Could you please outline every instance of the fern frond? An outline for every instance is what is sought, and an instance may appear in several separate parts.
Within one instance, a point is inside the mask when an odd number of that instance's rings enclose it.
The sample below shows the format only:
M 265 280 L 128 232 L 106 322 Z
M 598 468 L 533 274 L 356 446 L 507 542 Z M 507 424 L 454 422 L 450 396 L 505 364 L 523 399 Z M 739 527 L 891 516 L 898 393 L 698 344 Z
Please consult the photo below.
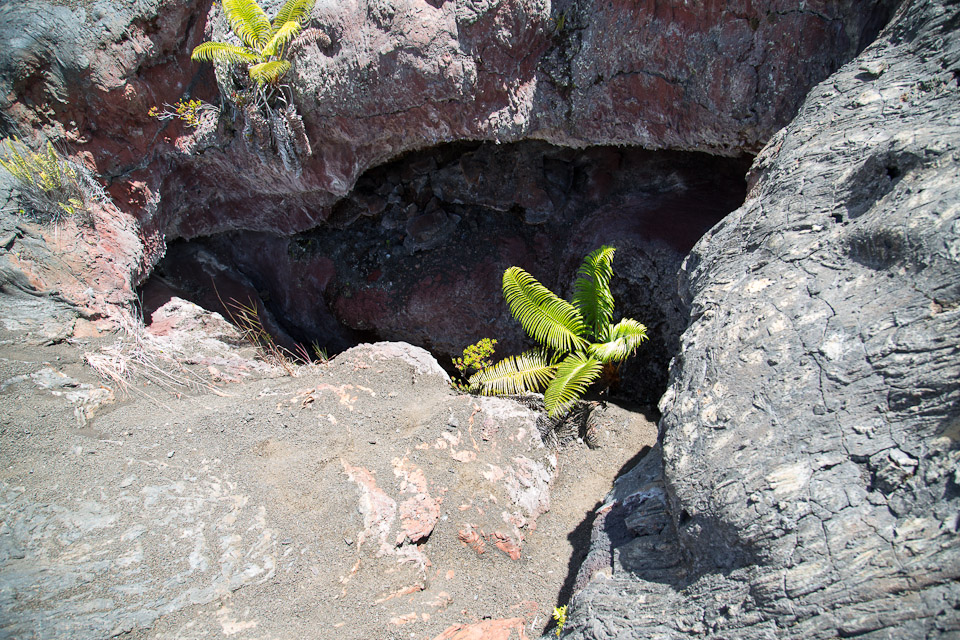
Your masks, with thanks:
M 520 355 L 507 357 L 494 365 L 476 373 L 469 380 L 472 391 L 487 395 L 506 395 L 540 390 L 546 387 L 555 374 L 557 365 L 551 363 L 549 356 L 544 351 L 529 351 Z
M 291 63 L 286 60 L 275 60 L 254 65 L 249 68 L 249 77 L 260 84 L 274 84 L 289 70 Z
M 271 23 L 265 12 L 255 0 L 222 0 L 222 5 L 232 30 L 247 47 L 259 50 L 267 43 L 273 31 Z
M 287 0 L 278 12 L 273 22 L 273 26 L 272 35 L 275 35 L 288 22 L 295 22 L 302 26 L 309 18 L 315 4 L 315 0 Z
M 259 54 L 247 48 L 225 43 L 217 42 L 206 42 L 197 46 L 193 51 L 190 58 L 195 61 L 206 61 L 235 64 L 244 63 L 258 62 L 263 59 Z
M 542 345 L 563 352 L 584 350 L 588 344 L 581 336 L 587 330 L 580 315 L 573 306 L 555 295 L 524 270 L 518 267 L 510 267 L 503 274 L 503 294 L 513 315 L 521 324 L 527 333 Z
M 648 339 L 646 326 L 630 318 L 624 318 L 610 329 L 608 340 L 602 343 L 592 344 L 588 347 L 588 353 L 595 358 L 602 362 L 622 362 L 644 341 Z
M 550 417 L 555 417 L 567 413 L 574 403 L 582 397 L 591 383 L 599 377 L 602 370 L 601 362 L 587 355 L 580 353 L 575 353 L 570 355 L 558 366 L 556 374 L 547 389 L 544 396 L 544 403 Z
M 608 339 L 607 335 L 614 308 L 614 300 L 608 284 L 613 276 L 612 262 L 616 248 L 604 245 L 587 256 L 578 272 L 579 276 L 574 286 L 574 295 L 573 302 L 581 314 L 585 323 L 598 341 L 602 342 Z
M 277 56 L 284 46 L 300 32 L 302 27 L 297 21 L 288 21 L 281 26 L 273 35 L 270 40 L 261 51 L 265 57 L 272 56 Z

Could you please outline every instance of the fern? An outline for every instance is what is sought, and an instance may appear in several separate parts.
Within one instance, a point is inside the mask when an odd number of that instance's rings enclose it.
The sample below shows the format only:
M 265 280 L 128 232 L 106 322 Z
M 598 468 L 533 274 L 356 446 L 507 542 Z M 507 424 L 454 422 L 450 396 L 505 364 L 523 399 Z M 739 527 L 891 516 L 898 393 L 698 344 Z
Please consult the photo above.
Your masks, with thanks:
M 529 351 L 517 356 L 511 356 L 502 360 L 495 365 L 486 368 L 473 375 L 469 380 L 471 390 L 486 395 L 507 395 L 540 390 L 549 384 L 558 366 L 552 363 L 548 354 L 542 351 Z
M 627 317 L 609 329 L 608 341 L 592 344 L 588 348 L 588 353 L 602 362 L 621 362 L 631 355 L 640 344 L 647 339 L 646 327 L 637 321 Z
M 260 84 L 272 84 L 278 81 L 290 68 L 290 62 L 285 60 L 275 60 L 251 66 L 249 70 L 250 77 Z
M 222 5 L 231 29 L 244 46 L 218 42 L 208 42 L 198 45 L 191 54 L 191 60 L 230 64 L 249 64 L 248 75 L 261 86 L 265 84 L 276 85 L 290 68 L 291 63 L 283 58 L 286 46 L 301 31 L 315 4 L 315 0 L 289 0 L 280 8 L 273 22 L 255 0 L 223 0 Z
M 591 383 L 599 377 L 602 369 L 602 363 L 587 355 L 580 353 L 573 353 L 561 362 L 557 369 L 556 376 L 547 389 L 544 398 L 544 403 L 550 417 L 556 417 L 565 413 L 581 398 Z
M 509 267 L 503 274 L 503 293 L 511 312 L 527 333 L 547 350 L 529 352 L 508 358 L 475 374 L 469 380 L 472 390 L 485 394 L 501 395 L 546 389 L 544 402 L 550 416 L 555 417 L 567 413 L 604 370 L 604 366 L 622 362 L 647 338 L 646 327 L 636 320 L 625 318 L 611 327 L 614 303 L 609 284 L 613 275 L 612 262 L 616 249 L 603 245 L 586 257 L 578 272 L 573 303 L 563 301 L 520 267 Z M 585 339 L 592 335 L 597 342 L 590 343 Z
M 249 49 L 225 43 L 215 42 L 207 42 L 197 46 L 194 50 L 191 57 L 195 61 L 206 61 L 233 64 L 254 62 L 258 62 L 261 58 L 257 53 Z
M 587 256 L 579 270 L 579 277 L 574 286 L 574 304 L 580 310 L 585 322 L 597 340 L 607 340 L 606 332 L 613 314 L 614 300 L 608 284 L 613 276 L 612 261 L 616 250 L 612 247 L 602 246 Z
M 252 49 L 261 50 L 271 35 L 272 27 L 271 23 L 265 12 L 255 0 L 223 0 L 222 5 L 232 30 L 246 46 Z
M 263 53 L 266 56 L 276 56 L 281 55 L 283 49 L 289 41 L 299 34 L 302 29 L 301 25 L 295 21 L 288 21 L 281 26 L 273 35 L 268 43 L 264 46 Z
M 302 25 L 310 15 L 315 4 L 315 0 L 288 0 L 279 10 L 274 20 L 273 36 L 285 25 L 290 22 L 295 22 Z
M 587 343 L 581 336 L 586 330 L 580 315 L 572 305 L 556 296 L 524 270 L 518 267 L 511 267 L 505 271 L 503 278 L 503 294 L 513 315 L 529 335 L 542 344 L 558 351 L 572 351 L 586 349 Z

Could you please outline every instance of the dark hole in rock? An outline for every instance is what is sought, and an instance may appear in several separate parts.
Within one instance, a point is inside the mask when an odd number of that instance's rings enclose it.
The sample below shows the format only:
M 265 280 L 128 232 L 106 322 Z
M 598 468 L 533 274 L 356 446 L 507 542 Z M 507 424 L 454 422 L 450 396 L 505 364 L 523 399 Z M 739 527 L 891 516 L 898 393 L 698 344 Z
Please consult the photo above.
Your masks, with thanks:
M 531 345 L 501 296 L 501 275 L 507 267 L 519 264 L 557 294 L 570 299 L 577 269 L 586 254 L 605 243 L 617 247 L 612 288 L 616 302 L 615 321 L 625 315 L 648 325 L 650 340 L 622 367 L 620 393 L 639 403 L 655 403 L 666 386 L 668 363 L 677 350 L 687 316 L 677 292 L 676 275 L 686 254 L 708 229 L 743 202 L 749 158 L 725 158 L 698 153 L 654 152 L 631 148 L 598 147 L 576 150 L 533 141 L 513 144 L 457 143 L 412 153 L 366 172 L 348 195 L 324 213 L 325 223 L 309 231 L 289 236 L 239 230 L 170 244 L 166 255 L 142 290 L 146 315 L 175 293 L 212 310 L 224 311 L 221 302 L 255 303 L 262 312 L 265 327 L 284 345 L 317 343 L 332 355 L 362 340 L 402 340 L 427 348 L 447 368 L 464 347 L 484 337 L 497 338 L 497 359 Z

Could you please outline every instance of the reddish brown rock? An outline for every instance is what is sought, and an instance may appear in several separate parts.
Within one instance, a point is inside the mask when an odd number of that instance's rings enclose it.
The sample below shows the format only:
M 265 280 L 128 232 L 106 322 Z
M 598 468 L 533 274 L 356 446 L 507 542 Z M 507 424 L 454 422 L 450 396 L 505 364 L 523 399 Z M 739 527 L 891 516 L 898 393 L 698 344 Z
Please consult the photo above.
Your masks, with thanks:
M 452 625 L 433 640 L 527 640 L 529 636 L 525 632 L 526 624 L 522 618 L 509 618 L 511 619 L 488 620 L 472 624 L 464 624 Z

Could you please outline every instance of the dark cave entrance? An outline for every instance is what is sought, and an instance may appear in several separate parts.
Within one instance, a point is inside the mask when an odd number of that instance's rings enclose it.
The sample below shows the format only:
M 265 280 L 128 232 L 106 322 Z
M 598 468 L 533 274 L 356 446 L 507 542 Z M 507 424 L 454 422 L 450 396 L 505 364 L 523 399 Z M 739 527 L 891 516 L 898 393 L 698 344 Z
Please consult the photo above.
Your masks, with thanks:
M 512 144 L 456 143 L 411 153 L 365 172 L 350 193 L 326 212 L 326 222 L 309 231 L 289 236 L 239 230 L 173 243 L 142 290 L 145 317 L 174 294 L 221 313 L 231 300 L 260 307 L 265 327 L 285 346 L 316 343 L 332 355 L 362 341 L 401 340 L 429 349 L 446 368 L 464 347 L 484 337 L 498 338 L 497 357 L 519 352 L 527 340 L 499 293 L 503 271 L 512 264 L 523 267 L 554 292 L 569 299 L 576 270 L 585 255 L 602 244 L 617 246 L 612 286 L 618 316 L 634 317 L 647 325 L 650 339 L 624 367 L 621 395 L 639 403 L 655 403 L 666 386 L 669 361 L 677 351 L 688 317 L 677 292 L 676 273 L 693 244 L 710 228 L 744 201 L 750 157 L 728 158 L 689 152 L 652 152 L 634 148 L 596 147 L 578 150 L 532 141 Z

